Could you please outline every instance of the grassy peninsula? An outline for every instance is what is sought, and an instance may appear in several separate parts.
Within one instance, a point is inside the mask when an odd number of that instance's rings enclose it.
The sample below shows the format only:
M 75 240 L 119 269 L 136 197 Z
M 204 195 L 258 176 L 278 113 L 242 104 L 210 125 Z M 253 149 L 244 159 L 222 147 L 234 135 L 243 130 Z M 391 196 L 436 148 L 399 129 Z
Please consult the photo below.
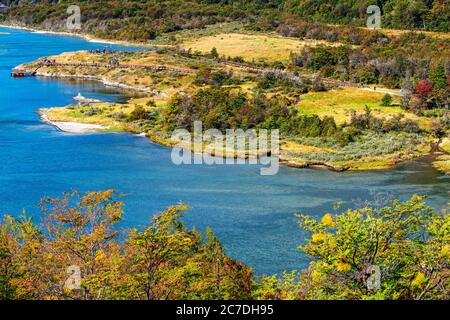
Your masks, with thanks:
M 343 88 L 326 82 L 318 74 L 306 69 L 299 73 L 286 69 L 263 68 L 253 64 L 237 63 L 211 54 L 191 53 L 183 49 L 166 48 L 153 51 L 103 53 L 79 51 L 46 58 L 55 64 L 42 66 L 42 60 L 19 66 L 20 69 L 37 70 L 37 75 L 96 79 L 106 84 L 141 91 L 144 95 L 122 104 L 101 102 L 81 106 L 73 105 L 42 110 L 50 122 L 73 122 L 103 126 L 97 130 L 126 131 L 145 134 L 154 141 L 169 146 L 173 144 L 169 137 L 173 129 L 190 127 L 189 121 L 179 122 L 179 108 L 188 98 L 193 109 L 186 116 L 196 120 L 194 115 L 213 126 L 230 124 L 228 120 L 232 117 L 243 128 L 280 128 L 282 140 L 281 149 L 281 161 L 288 165 L 298 167 L 324 167 L 338 171 L 388 168 L 402 161 L 427 154 L 437 140 L 431 133 L 432 121 L 429 117 L 418 115 L 402 108 L 398 90 L 377 88 L 367 86 Z M 218 120 L 214 108 L 222 108 L 221 103 L 226 100 L 231 101 L 246 100 L 241 107 L 253 109 L 251 115 L 229 113 L 228 119 Z M 147 68 L 118 68 L 109 64 L 112 59 L 128 66 L 150 66 Z M 384 107 L 381 102 L 387 91 L 392 93 L 392 103 Z M 208 109 L 201 109 L 200 102 L 215 104 Z M 204 146 L 217 151 L 218 146 Z M 381 126 L 379 131 L 374 126 Z

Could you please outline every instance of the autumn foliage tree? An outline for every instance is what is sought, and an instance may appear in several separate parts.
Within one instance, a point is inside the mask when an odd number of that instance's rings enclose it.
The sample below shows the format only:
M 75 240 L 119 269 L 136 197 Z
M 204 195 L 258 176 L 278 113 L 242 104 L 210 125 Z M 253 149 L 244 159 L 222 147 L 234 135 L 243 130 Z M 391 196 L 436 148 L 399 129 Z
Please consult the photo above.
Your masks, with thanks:
M 46 198 L 42 200 L 43 222 L 38 225 L 25 215 L 15 217 L 6 215 L 0 225 L 0 299 L 241 299 L 450 299 L 450 217 L 447 211 L 438 212 L 426 206 L 422 197 L 416 196 L 405 202 L 393 200 L 391 205 L 378 209 L 366 207 L 334 215 L 326 214 L 319 220 L 300 214 L 300 225 L 311 233 L 311 237 L 300 249 L 313 258 L 309 266 L 304 272 L 286 272 L 281 275 L 264 276 L 256 279 L 250 268 L 228 256 L 211 229 L 207 229 L 205 235 L 182 224 L 183 212 L 188 208 L 181 204 L 153 216 L 149 225 L 129 230 L 120 230 L 116 224 L 121 220 L 123 203 L 115 200 L 117 194 L 112 190 L 97 192 L 90 192 L 83 195 L 73 192 L 60 198 Z M 67 272 L 79 268 L 79 287 L 70 286 L 69 279 L 74 275 Z M 373 267 L 379 268 L 379 286 L 370 286 Z
M 248 267 L 226 256 L 223 249 L 210 229 L 206 231 L 206 240 L 197 231 L 188 229 L 181 221 L 182 212 L 188 208 L 183 205 L 171 207 L 166 211 L 154 217 L 151 225 L 142 231 L 132 230 L 124 247 L 125 257 L 123 286 L 129 286 L 128 290 L 134 299 L 245 299 L 249 297 L 252 289 L 252 272 Z
M 81 197 L 76 191 L 58 199 L 46 198 L 41 201 L 41 206 L 44 216 L 45 233 L 48 234 L 49 241 L 48 246 L 53 252 L 52 258 L 59 261 L 56 265 L 63 265 L 68 262 L 79 267 L 83 276 L 82 295 L 83 299 L 92 299 L 109 283 L 109 277 L 113 276 L 111 262 L 118 249 L 113 239 L 118 236 L 118 232 L 113 227 L 122 217 L 122 203 L 113 200 L 114 190 L 108 190 L 101 192 L 91 192 Z
M 433 86 L 431 82 L 429 80 L 425 79 L 426 80 L 421 80 L 416 83 L 415 88 L 415 100 L 411 102 L 411 103 L 410 107 L 412 111 L 417 113 L 429 108 L 429 99 L 431 94 L 433 90 Z
M 339 215 L 326 214 L 320 221 L 304 215 L 299 216 L 301 226 L 312 233 L 311 239 L 301 249 L 315 259 L 304 272 L 301 278 L 301 293 L 298 298 L 309 299 L 440 299 L 448 300 L 450 291 L 450 216 L 447 211 L 437 212 L 425 205 L 422 197 L 414 196 L 411 200 L 404 202 L 394 200 L 391 205 L 380 209 L 366 208 L 351 210 Z M 368 282 L 372 280 L 370 272 L 374 266 L 380 269 L 379 286 L 369 286 Z
M 433 88 L 431 82 L 428 80 L 421 80 L 417 82 L 415 91 L 416 93 L 417 98 L 424 99 L 426 99 L 432 91 Z
M 182 212 L 188 208 L 183 205 L 173 206 L 152 218 L 152 223 L 141 230 L 135 229 L 119 232 L 117 225 L 122 215 L 122 202 L 114 200 L 116 193 L 112 190 L 97 192 L 89 192 L 84 195 L 74 192 L 59 198 L 46 198 L 41 201 L 44 222 L 38 226 L 29 218 L 5 216 L 0 226 L 0 299 L 197 299 L 249 299 L 253 285 L 253 276 L 250 268 L 228 257 L 211 231 L 207 231 L 206 238 L 194 229 L 189 229 L 181 222 Z M 73 269 L 79 269 L 81 278 L 79 288 L 67 285 Z

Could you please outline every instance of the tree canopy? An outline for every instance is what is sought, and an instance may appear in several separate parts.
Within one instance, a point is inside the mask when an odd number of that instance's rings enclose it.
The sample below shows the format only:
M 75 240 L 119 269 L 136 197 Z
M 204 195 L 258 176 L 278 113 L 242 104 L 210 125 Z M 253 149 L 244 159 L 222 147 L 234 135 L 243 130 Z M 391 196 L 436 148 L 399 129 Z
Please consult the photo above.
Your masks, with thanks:
M 153 216 L 150 224 L 138 229 L 124 230 L 118 227 L 122 214 L 122 202 L 115 200 L 117 193 L 112 190 L 97 192 L 90 192 L 83 195 L 73 192 L 57 199 L 48 198 L 42 199 L 43 223 L 37 224 L 25 215 L 17 217 L 5 215 L 0 225 L 0 299 L 271 299 L 450 299 L 450 217 L 447 210 L 437 212 L 425 204 L 423 197 L 415 196 L 406 201 L 393 200 L 390 205 L 380 208 L 363 207 L 338 214 L 326 214 L 318 220 L 306 215 L 298 215 L 300 226 L 312 234 L 299 249 L 312 257 L 309 267 L 301 272 L 291 271 L 278 275 L 255 277 L 251 268 L 229 257 L 211 229 L 207 229 L 205 235 L 184 225 L 182 218 L 187 206 L 179 204 Z M 79 287 L 73 287 L 73 277 L 79 275 Z M 379 275 L 373 275 L 369 270 L 379 270 Z

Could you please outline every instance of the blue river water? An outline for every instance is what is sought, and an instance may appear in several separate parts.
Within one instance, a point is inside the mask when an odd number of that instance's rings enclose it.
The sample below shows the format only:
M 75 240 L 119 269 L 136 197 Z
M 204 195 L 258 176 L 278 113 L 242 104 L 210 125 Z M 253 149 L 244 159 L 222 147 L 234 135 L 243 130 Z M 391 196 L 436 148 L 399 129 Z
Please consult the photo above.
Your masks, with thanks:
M 338 202 L 342 202 L 344 208 L 359 206 L 362 199 L 376 203 L 390 196 L 406 199 L 413 194 L 428 194 L 428 203 L 438 209 L 443 207 L 448 203 L 449 179 L 435 170 L 425 161 L 411 161 L 391 170 L 373 172 L 337 173 L 324 170 L 297 169 L 282 167 L 277 176 L 259 176 L 259 166 L 211 166 L 203 165 L 177 166 L 171 163 L 169 149 L 157 145 L 142 137 L 124 133 L 68 134 L 40 121 L 35 109 L 46 107 L 67 105 L 78 92 L 89 97 L 118 101 L 125 99 L 131 93 L 106 87 L 96 82 L 32 78 L 11 79 L 9 74 L 14 66 L 40 57 L 64 52 L 108 47 L 119 50 L 133 50 L 137 49 L 89 42 L 76 37 L 59 36 L 0 28 L 0 213 L 22 214 L 23 209 L 38 220 L 40 212 L 37 205 L 42 196 L 59 196 L 61 192 L 76 189 L 81 192 L 114 188 L 126 195 L 121 200 L 126 202 L 123 226 L 139 226 L 149 222 L 152 215 L 170 205 L 183 202 L 192 207 L 184 219 L 187 224 L 202 230 L 211 225 L 231 256 L 252 266 L 258 274 L 269 274 L 306 267 L 309 259 L 297 249 L 307 235 L 299 229 L 294 213 L 305 213 L 319 218 Z

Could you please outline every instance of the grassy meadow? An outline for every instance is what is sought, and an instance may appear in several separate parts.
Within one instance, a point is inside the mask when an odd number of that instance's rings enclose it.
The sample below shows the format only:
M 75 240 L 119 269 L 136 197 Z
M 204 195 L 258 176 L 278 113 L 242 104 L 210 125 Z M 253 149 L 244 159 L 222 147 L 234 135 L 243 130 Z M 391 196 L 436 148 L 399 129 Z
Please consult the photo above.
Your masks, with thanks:
M 301 100 L 297 105 L 297 109 L 300 113 L 307 114 L 316 114 L 322 117 L 327 116 L 333 116 L 337 124 L 341 124 L 350 120 L 350 111 L 354 110 L 358 112 L 363 112 L 366 106 L 369 107 L 374 115 L 380 117 L 390 117 L 401 114 L 408 118 L 418 121 L 423 128 L 428 128 L 430 124 L 430 120 L 424 117 L 420 117 L 410 112 L 404 110 L 399 106 L 400 98 L 393 96 L 393 102 L 391 106 L 381 106 L 380 102 L 385 93 L 368 91 L 359 88 L 339 88 L 324 92 L 310 92 L 301 96 Z
M 230 33 L 228 34 L 219 34 L 201 37 L 183 42 L 182 46 L 187 49 L 191 49 L 193 52 L 198 51 L 204 53 L 209 53 L 215 47 L 219 54 L 231 57 L 242 57 L 245 61 L 252 62 L 273 62 L 277 61 L 284 62 L 288 62 L 290 57 L 290 52 L 299 52 L 304 46 L 331 45 L 337 45 L 334 43 L 330 43 L 325 41 L 311 40 L 302 40 L 277 36 L 253 34 Z

